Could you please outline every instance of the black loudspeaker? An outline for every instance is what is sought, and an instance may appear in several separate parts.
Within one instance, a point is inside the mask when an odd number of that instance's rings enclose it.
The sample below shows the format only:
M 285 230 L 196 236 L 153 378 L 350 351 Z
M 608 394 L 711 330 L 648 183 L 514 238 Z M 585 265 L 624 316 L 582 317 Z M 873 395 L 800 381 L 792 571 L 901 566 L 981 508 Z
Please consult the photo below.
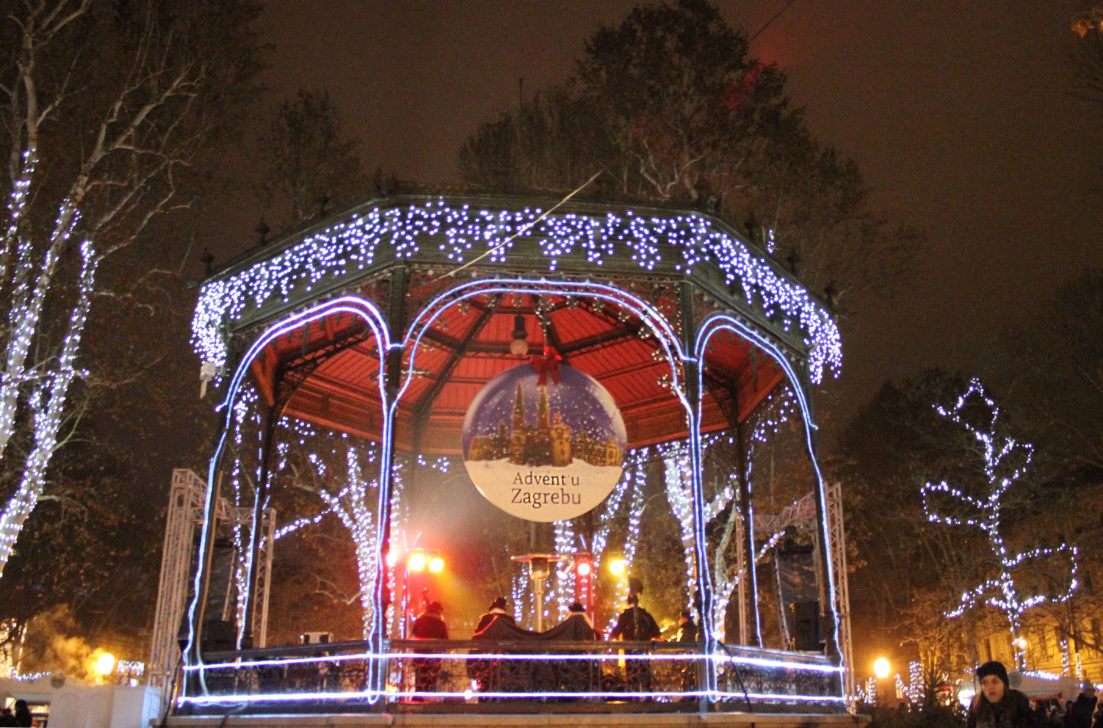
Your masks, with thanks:
M 234 650 L 236 646 L 236 625 L 230 620 L 207 620 L 202 631 L 201 642 L 201 648 L 203 652 L 213 651 L 211 652 Z
M 794 649 L 801 651 L 818 651 L 822 649 L 822 642 L 820 638 L 819 605 L 815 602 L 796 602 L 791 604 L 792 620 L 792 629 L 791 634 Z

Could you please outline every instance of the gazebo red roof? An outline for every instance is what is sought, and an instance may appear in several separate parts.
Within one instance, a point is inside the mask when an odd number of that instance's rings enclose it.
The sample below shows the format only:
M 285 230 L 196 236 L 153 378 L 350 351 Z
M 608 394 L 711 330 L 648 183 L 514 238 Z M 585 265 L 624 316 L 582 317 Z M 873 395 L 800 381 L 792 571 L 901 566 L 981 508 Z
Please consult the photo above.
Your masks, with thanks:
M 539 316 L 526 295 L 519 302 L 478 300 L 446 309 L 426 333 L 416 357 L 416 369 L 399 402 L 396 433 L 398 446 L 426 453 L 457 453 L 466 408 L 486 382 L 506 369 L 527 363 L 550 344 L 565 363 L 593 377 L 608 390 L 624 417 L 631 448 L 686 436 L 687 426 L 683 406 L 666 385 L 671 368 L 654 340 L 641 335 L 641 323 L 632 317 L 586 301 L 548 300 Z M 270 404 L 275 401 L 276 375 L 317 359 L 288 400 L 283 413 L 323 426 L 365 437 L 377 436 L 380 422 L 379 357 L 373 339 L 364 337 L 364 325 L 352 315 L 341 312 L 275 339 L 252 364 L 258 387 Z M 704 375 L 702 430 L 725 429 L 744 419 L 783 379 L 783 373 L 770 357 L 758 353 L 750 342 L 723 333 L 708 351 Z M 526 322 L 528 353 L 522 357 L 509 354 L 517 315 Z

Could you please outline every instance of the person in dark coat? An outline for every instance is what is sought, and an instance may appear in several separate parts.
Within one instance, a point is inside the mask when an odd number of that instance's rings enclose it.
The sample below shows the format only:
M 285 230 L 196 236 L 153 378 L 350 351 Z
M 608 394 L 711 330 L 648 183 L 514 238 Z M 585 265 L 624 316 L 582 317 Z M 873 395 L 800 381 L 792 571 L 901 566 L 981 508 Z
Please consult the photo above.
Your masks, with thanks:
M 681 643 L 696 643 L 699 637 L 697 625 L 693 619 L 691 611 L 683 610 L 680 615 L 679 620 L 679 627 L 677 635 L 677 641 Z
M 601 640 L 601 633 L 594 628 L 581 603 L 576 601 L 569 606 L 567 619 L 543 633 L 542 637 L 548 639 L 555 639 L 577 641 Z
M 416 618 L 411 627 L 411 634 L 414 639 L 447 640 L 449 637 L 447 627 L 443 619 L 443 607 L 439 601 L 434 601 L 429 604 L 424 612 Z M 413 660 L 415 675 L 415 689 L 418 693 L 435 691 L 441 667 L 441 660 L 436 658 L 418 658 Z
M 1093 717 L 1097 702 L 1095 687 L 1090 681 L 1084 681 L 1081 691 L 1076 699 L 1070 706 L 1065 716 L 1065 728 L 1091 728 Z
M 649 641 L 661 637 L 661 631 L 651 614 L 638 605 L 638 595 L 633 593 L 628 596 L 628 607 L 619 617 L 616 625 L 609 635 L 611 640 L 619 638 L 625 641 Z M 652 684 L 652 671 L 648 659 L 626 659 L 625 664 L 626 685 L 629 692 L 650 692 Z M 647 654 L 647 650 L 626 651 L 626 654 Z
M 644 641 L 658 638 L 661 633 L 656 622 L 647 610 L 639 606 L 638 595 L 632 594 L 627 598 L 628 606 L 619 617 L 616 625 L 610 634 L 610 640 L 619 638 L 625 641 Z
M 473 632 L 478 633 L 484 630 L 496 617 L 501 617 L 515 623 L 514 618 L 506 612 L 507 603 L 505 597 L 499 595 L 490 605 L 487 612 L 481 615 Z
M 595 660 L 570 659 L 557 663 L 555 679 L 559 690 L 567 692 L 590 692 L 600 687 L 600 667 Z M 541 635 L 541 639 L 573 641 L 601 641 L 601 633 L 594 628 L 581 603 L 576 601 L 569 606 L 567 618 Z
M 528 660 L 469 659 L 468 664 L 468 675 L 477 681 L 480 692 L 519 692 L 532 689 L 532 666 Z M 514 618 L 503 610 L 503 614 L 491 613 L 488 622 L 474 633 L 472 640 L 494 643 L 526 641 L 538 639 L 539 634 L 519 627 Z M 496 645 L 485 649 L 472 649 L 469 654 L 476 655 L 488 652 L 500 652 L 509 653 L 513 651 Z M 480 698 L 480 701 L 492 699 Z
M 506 611 L 507 602 L 504 596 L 499 596 L 493 600 L 485 613 L 481 615 L 475 627 L 472 639 L 515 639 L 519 636 L 511 632 L 507 637 L 501 636 L 511 628 L 519 629 L 513 616 Z M 466 667 L 468 676 L 476 681 L 478 689 L 483 692 L 500 690 L 502 681 L 499 679 L 501 672 L 500 660 L 468 659 Z M 483 650 L 472 649 L 468 654 L 472 655 L 484 654 Z M 492 629 L 493 634 L 486 634 L 487 629 L 492 625 L 498 625 Z
M 967 714 L 967 728 L 1036 728 L 1034 716 L 1027 696 L 1021 692 L 1010 688 L 1007 671 L 1004 665 L 997 661 L 990 661 L 977 668 L 976 675 L 980 685 L 980 691 L 974 698 Z
M 12 725 L 22 727 L 29 727 L 33 725 L 33 718 L 26 700 L 19 699 L 15 702 L 13 718 L 15 719 Z
M 697 643 L 699 636 L 699 630 L 689 610 L 683 610 L 679 617 L 679 626 L 676 639 L 678 643 Z M 686 661 L 681 668 L 681 686 L 683 691 L 690 691 L 695 689 L 697 682 L 696 678 L 697 666 L 691 661 Z
M 1096 710 L 1093 716 L 1092 724 L 1092 728 L 1103 728 L 1103 704 L 1097 702 L 1096 706 Z

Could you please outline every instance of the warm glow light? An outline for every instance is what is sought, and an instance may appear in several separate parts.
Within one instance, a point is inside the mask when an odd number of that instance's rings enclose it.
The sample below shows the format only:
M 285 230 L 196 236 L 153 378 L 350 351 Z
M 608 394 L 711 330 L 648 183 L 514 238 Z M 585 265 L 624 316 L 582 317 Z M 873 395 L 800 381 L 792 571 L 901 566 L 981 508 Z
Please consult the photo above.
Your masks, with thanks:
M 578 564 L 576 568 L 577 575 L 585 577 L 589 575 L 592 570 L 591 563 L 583 561 Z
M 444 560 L 438 556 L 433 556 L 428 563 L 429 572 L 438 573 L 444 569 Z
M 407 562 L 408 571 L 417 572 L 423 571 L 427 565 L 427 558 L 425 554 L 420 552 L 416 552 L 411 554 Z
M 884 679 L 888 677 L 891 669 L 889 660 L 884 657 L 878 657 L 874 663 L 874 674 L 879 679 Z
M 621 559 L 617 558 L 610 561 L 609 568 L 610 573 L 616 576 L 622 576 L 625 572 L 625 562 Z
M 516 315 L 510 348 L 511 355 L 516 356 L 523 356 L 527 355 L 529 349 L 524 318 L 522 315 Z
M 111 653 L 103 652 L 95 659 L 94 666 L 95 672 L 103 678 L 111 674 L 115 665 L 115 657 Z

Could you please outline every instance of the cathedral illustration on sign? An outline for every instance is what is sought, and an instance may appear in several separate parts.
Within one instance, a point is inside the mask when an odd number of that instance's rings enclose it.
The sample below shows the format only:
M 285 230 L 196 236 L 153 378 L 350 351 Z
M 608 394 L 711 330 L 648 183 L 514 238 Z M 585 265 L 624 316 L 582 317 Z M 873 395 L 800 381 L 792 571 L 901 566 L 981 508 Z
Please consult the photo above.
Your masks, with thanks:
M 624 456 L 623 448 L 612 434 L 604 439 L 593 438 L 585 431 L 574 432 L 571 427 L 564 423 L 560 414 L 551 410 L 546 385 L 540 385 L 535 425 L 529 424 L 526 417 L 522 385 L 518 382 L 515 392 L 511 422 L 508 428 L 504 420 L 499 420 L 497 431 L 491 434 L 476 436 L 470 440 L 467 460 L 472 461 L 508 459 L 511 464 L 537 467 L 542 466 L 565 467 L 577 459 L 595 466 L 620 466 Z

